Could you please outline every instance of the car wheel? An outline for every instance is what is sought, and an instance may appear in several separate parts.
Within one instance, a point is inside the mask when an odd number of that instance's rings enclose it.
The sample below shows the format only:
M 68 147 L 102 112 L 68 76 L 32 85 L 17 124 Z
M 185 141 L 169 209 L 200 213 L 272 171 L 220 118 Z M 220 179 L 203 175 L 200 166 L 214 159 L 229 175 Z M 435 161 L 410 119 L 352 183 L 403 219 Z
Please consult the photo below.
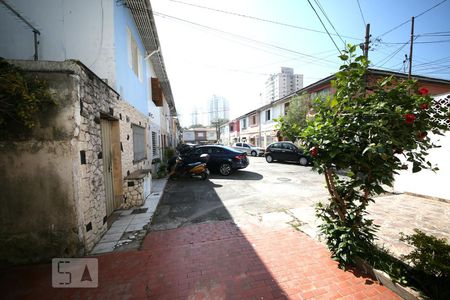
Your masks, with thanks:
M 231 165 L 227 163 L 221 163 L 219 167 L 219 171 L 221 175 L 226 176 L 230 175 L 232 171 Z
M 269 163 L 272 163 L 273 161 L 273 157 L 271 155 L 267 155 L 266 157 L 266 161 Z
M 252 156 L 256 157 L 257 156 L 257 152 L 253 150 L 251 153 Z
M 301 166 L 307 166 L 308 162 L 307 158 L 303 157 L 300 157 L 299 162 Z

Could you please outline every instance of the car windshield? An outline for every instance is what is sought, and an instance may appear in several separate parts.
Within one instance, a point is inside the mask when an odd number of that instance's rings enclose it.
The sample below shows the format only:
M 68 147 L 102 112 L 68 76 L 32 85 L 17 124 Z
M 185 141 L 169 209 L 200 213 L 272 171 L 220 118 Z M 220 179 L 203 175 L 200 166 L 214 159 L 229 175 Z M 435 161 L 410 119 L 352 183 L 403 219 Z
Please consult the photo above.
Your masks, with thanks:
M 248 143 L 246 144 L 251 147 L 256 147 L 252 144 Z

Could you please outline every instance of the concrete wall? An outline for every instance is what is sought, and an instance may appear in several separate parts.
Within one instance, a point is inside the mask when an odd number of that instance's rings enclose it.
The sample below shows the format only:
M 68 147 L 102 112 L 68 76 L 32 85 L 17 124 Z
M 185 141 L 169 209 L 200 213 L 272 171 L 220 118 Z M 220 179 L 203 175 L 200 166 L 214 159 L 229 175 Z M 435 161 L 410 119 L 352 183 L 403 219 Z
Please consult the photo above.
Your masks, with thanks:
M 41 0 L 37 1 L 23 0 L 5 0 L 37 29 L 41 32 L 39 47 L 39 60 L 63 61 L 69 59 L 76 59 L 81 61 L 92 70 L 101 78 L 106 78 L 113 87 L 115 80 L 115 65 L 114 42 L 115 34 L 113 24 L 113 5 L 116 0 L 103 0 L 99 1 L 81 0 L 74 1 L 64 0 Z M 0 56 L 9 59 L 19 59 L 32 60 L 34 55 L 33 33 L 27 26 L 2 5 L 0 5 L 0 39 L 2 43 L 0 50 Z
M 151 164 L 148 159 L 133 163 L 133 139 L 131 123 L 147 127 L 147 118 L 126 102 L 121 99 L 118 94 L 84 66 L 76 62 L 13 61 L 15 64 L 48 82 L 58 104 L 51 112 L 42 117 L 30 140 L 19 142 L 0 142 L 0 168 L 8 171 L 0 173 L 0 204 L 2 208 L 0 212 L 0 256 L 14 262 L 39 261 L 54 257 L 76 256 L 90 251 L 107 229 L 107 219 L 103 167 L 103 160 L 100 118 L 106 118 L 111 120 L 116 137 L 112 139 L 114 189 L 117 207 L 126 202 L 128 196 L 123 191 L 124 177 L 137 170 L 149 168 Z
M 141 112 L 146 115 L 148 114 L 149 84 L 147 79 L 148 67 L 147 63 L 144 59 L 147 55 L 134 21 L 129 9 L 118 1 L 114 1 L 114 17 L 115 53 L 115 67 L 116 81 L 114 87 L 119 92 L 122 97 Z M 128 36 L 128 29 L 131 33 L 138 46 L 139 55 L 139 65 L 142 69 L 141 79 L 135 74 L 130 65 L 130 56 Z
M 430 135 L 431 140 L 435 143 L 442 146 L 441 148 L 435 148 L 430 150 L 427 158 L 433 165 L 437 165 L 440 171 L 434 172 L 427 170 L 423 170 L 417 173 L 412 173 L 412 166 L 410 165 L 408 170 L 401 171 L 400 174 L 395 176 L 394 192 L 408 192 L 417 194 L 445 199 L 450 201 L 450 190 L 449 186 L 450 172 L 450 131 L 447 131 L 444 136 Z M 435 100 L 444 99 L 447 95 L 435 96 Z
M 3 262 L 21 263 L 40 261 L 50 257 L 76 256 L 83 253 L 83 232 L 81 228 L 82 215 L 75 182 L 78 178 L 79 154 L 73 144 L 74 135 L 76 131 L 75 119 L 79 119 L 76 115 L 77 95 L 78 91 L 75 77 L 68 73 L 58 74 L 48 73 L 41 76 L 48 81 L 58 105 L 40 118 L 40 123 L 33 132 L 33 138 L 26 141 L 17 142 L 11 141 L 0 141 L 0 148 L 0 197 L 0 257 Z

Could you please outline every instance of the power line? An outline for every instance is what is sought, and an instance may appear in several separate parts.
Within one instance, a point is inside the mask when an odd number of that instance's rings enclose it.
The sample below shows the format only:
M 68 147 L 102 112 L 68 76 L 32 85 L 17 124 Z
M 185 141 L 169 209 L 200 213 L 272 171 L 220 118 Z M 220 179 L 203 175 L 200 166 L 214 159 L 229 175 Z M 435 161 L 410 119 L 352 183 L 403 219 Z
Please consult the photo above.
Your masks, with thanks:
M 331 40 L 335 46 L 339 53 L 341 53 L 340 49 L 339 48 L 330 34 L 327 29 L 320 17 L 313 5 L 311 4 L 310 0 L 307 0 L 313 10 L 321 23 L 328 35 Z
M 411 20 L 409 19 L 405 21 L 389 30 L 382 34 L 377 37 L 377 39 L 378 39 L 387 34 L 397 29 L 410 22 Z M 435 8 L 440 5 L 446 2 L 448 0 L 444 0 L 440 2 L 431 7 L 430 8 L 415 16 L 413 17 L 417 18 L 421 16 Z
M 379 62 L 377 66 L 380 67 L 384 66 L 387 62 L 388 62 L 396 55 L 407 45 L 408 45 L 410 41 L 407 41 L 395 51 L 387 57 Z
M 364 25 L 365 27 L 367 23 L 365 20 L 362 9 L 361 8 L 359 0 L 356 0 L 358 5 L 359 9 Z
M 193 25 L 199 27 L 218 32 L 232 36 L 238 37 L 238 38 L 250 41 L 254 43 L 270 47 L 288 52 L 311 58 L 321 61 L 327 62 L 335 64 L 337 63 L 334 61 L 323 59 L 304 53 L 286 48 L 276 45 L 260 41 L 236 34 L 225 31 L 205 25 L 194 22 L 173 16 L 153 11 L 153 15 L 167 18 L 176 20 Z
M 346 43 L 345 42 L 339 34 L 331 21 L 328 17 L 328 16 L 319 1 L 320 0 L 314 0 L 317 5 L 329 23 L 332 27 L 336 34 L 340 39 L 344 45 L 345 47 Z
M 314 29 L 281 22 L 262 18 L 243 14 L 224 10 L 217 9 L 196 4 L 188 3 L 182 1 L 172 0 L 168 0 L 172 2 L 190 6 L 221 13 L 226 14 L 232 15 L 244 18 L 252 19 L 258 21 L 275 24 L 278 25 L 307 31 L 324 34 L 330 34 L 327 32 Z M 341 35 L 346 38 L 360 41 L 361 39 L 362 38 L 358 38 L 349 36 Z M 335 35 L 337 34 L 333 34 L 331 35 Z

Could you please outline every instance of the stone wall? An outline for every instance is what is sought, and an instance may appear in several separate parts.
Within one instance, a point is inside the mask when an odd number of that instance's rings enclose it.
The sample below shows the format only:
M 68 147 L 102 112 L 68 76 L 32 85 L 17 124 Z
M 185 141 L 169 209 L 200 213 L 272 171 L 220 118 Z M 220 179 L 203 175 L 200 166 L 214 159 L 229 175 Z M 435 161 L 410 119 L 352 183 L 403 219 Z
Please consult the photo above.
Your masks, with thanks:
M 137 191 L 125 189 L 127 184 L 124 178 L 132 173 L 151 166 L 149 159 L 133 162 L 132 123 L 147 128 L 146 117 L 122 100 L 118 94 L 81 63 L 73 61 L 60 62 L 30 61 L 14 61 L 12 62 L 32 74 L 46 80 L 58 102 L 58 106 L 41 118 L 40 123 L 33 132 L 33 137 L 26 142 L 0 141 L 0 169 L 6 171 L 0 173 L 0 188 L 2 192 L 0 198 L 0 258 L 9 257 L 7 261 L 15 263 L 46 260 L 52 257 L 78 256 L 89 252 L 107 229 L 107 221 L 101 128 L 101 120 L 106 119 L 111 122 L 113 134 L 111 149 L 113 158 L 114 206 L 118 208 L 129 199 L 133 198 L 134 204 L 139 203 L 134 195 Z

